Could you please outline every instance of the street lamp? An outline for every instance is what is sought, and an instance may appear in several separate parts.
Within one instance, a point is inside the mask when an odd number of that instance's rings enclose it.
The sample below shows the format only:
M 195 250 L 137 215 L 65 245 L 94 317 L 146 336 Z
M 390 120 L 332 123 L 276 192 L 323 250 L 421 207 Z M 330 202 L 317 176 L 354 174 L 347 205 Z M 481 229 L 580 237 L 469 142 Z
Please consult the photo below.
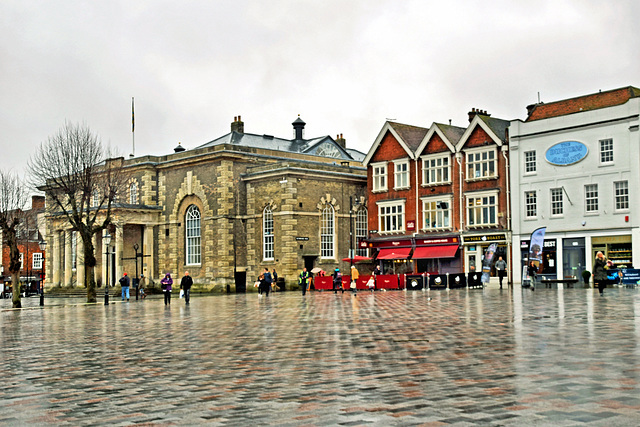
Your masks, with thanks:
M 45 275 L 44 271 L 45 265 L 45 252 L 46 246 L 47 244 L 45 240 L 43 240 L 39 242 L 39 247 L 42 252 L 42 258 L 41 273 L 42 279 L 40 283 L 40 306 L 44 306 L 44 285 Z
M 103 240 L 106 246 L 106 250 L 105 254 L 106 258 L 106 265 L 105 296 L 105 300 L 104 305 L 109 305 L 109 295 L 108 291 L 109 285 L 109 246 L 111 242 L 112 237 L 107 230 L 106 234 L 103 236 Z

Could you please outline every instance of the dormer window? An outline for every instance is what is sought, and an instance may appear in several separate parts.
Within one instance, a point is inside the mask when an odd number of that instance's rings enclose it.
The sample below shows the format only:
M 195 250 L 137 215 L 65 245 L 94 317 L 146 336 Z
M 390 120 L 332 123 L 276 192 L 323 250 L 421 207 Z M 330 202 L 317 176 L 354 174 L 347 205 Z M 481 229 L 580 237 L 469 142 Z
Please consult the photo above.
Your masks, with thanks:
M 496 169 L 496 152 L 495 148 L 476 151 L 468 152 L 466 156 L 467 172 L 466 180 L 477 180 L 488 179 L 497 177 Z
M 394 164 L 395 169 L 394 182 L 394 189 L 405 189 L 410 187 L 409 182 L 409 160 L 403 160 L 401 161 L 395 161 Z
M 387 191 L 387 162 L 381 163 L 372 164 L 372 181 L 373 191 L 376 192 Z

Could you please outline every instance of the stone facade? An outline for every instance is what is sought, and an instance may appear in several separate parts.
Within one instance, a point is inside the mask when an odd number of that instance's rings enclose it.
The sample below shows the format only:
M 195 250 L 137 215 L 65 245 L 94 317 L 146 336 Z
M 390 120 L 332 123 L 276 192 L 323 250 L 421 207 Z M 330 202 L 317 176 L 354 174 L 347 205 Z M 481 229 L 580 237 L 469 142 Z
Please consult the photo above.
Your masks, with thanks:
M 262 268 L 276 269 L 288 288 L 297 287 L 297 274 L 305 266 L 319 266 L 326 271 L 349 266 L 340 260 L 349 256 L 349 196 L 363 204 L 366 193 L 366 169 L 331 137 L 292 141 L 241 133 L 244 127 L 233 126 L 234 132 L 197 148 L 164 156 L 146 156 L 124 160 L 125 168 L 130 176 L 128 194 L 121 195 L 114 210 L 113 223 L 109 231 L 113 239 L 108 251 L 101 236 L 94 236 L 97 262 L 96 279 L 100 285 L 108 278 L 112 284 L 126 271 L 131 278 L 143 273 L 149 283 L 156 283 L 168 272 L 177 280 L 188 270 L 197 288 L 218 292 L 249 290 Z M 50 215 L 47 221 L 47 234 L 52 254 L 46 268 L 53 285 L 73 285 L 82 279 L 65 271 L 70 249 L 67 243 L 70 227 L 60 218 Z M 320 248 L 322 211 L 329 204 L 335 215 L 332 255 L 323 257 Z M 199 215 L 199 244 L 188 246 L 187 237 L 193 242 L 187 216 L 194 211 Z M 273 219 L 273 235 L 265 237 L 264 216 L 266 207 Z M 273 239 L 273 256 L 265 257 L 264 240 Z M 299 128 L 305 124 L 299 120 L 293 123 Z M 110 257 L 107 271 L 107 252 Z

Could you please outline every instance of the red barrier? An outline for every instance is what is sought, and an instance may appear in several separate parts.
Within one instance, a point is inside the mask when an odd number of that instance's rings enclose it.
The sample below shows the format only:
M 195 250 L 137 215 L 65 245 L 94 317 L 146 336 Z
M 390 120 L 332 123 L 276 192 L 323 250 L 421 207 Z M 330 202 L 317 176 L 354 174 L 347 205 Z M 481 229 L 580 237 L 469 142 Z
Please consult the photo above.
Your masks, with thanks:
M 317 276 L 319 277 L 314 277 L 313 280 L 315 290 L 331 290 L 333 287 L 332 282 L 333 284 L 333 278 L 330 276 L 321 276 L 323 277 Z
M 360 275 L 357 281 L 356 282 L 356 289 L 359 290 L 368 290 L 367 286 L 366 285 L 368 281 L 372 276 L 370 275 Z
M 376 289 L 398 289 L 399 284 L 397 275 L 378 275 L 376 278 Z
M 406 274 L 400 274 L 399 277 L 399 289 L 405 289 L 406 278 Z

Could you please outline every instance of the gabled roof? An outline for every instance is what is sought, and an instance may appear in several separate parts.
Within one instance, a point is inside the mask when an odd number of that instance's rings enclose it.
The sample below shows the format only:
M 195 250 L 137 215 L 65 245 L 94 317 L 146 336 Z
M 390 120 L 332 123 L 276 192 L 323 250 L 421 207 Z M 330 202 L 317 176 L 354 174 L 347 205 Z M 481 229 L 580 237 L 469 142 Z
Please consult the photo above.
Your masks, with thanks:
M 539 103 L 528 107 L 529 113 L 526 122 L 544 119 L 593 110 L 625 104 L 630 98 L 640 97 L 640 89 L 632 86 L 625 87 L 604 92 L 600 92 L 569 99 L 557 101 L 549 103 Z
M 414 152 L 417 149 L 428 130 L 425 128 L 392 122 L 387 121 L 384 125 L 368 152 L 363 161 L 364 166 L 366 167 L 372 158 L 387 133 L 390 132 L 402 147 L 411 159 L 415 158 Z
M 434 122 L 423 139 L 416 151 L 415 150 L 416 157 L 422 154 L 427 144 L 435 134 L 439 135 L 440 137 L 451 151 L 451 152 L 455 152 L 455 146 L 464 133 L 465 128 L 455 126 L 436 123 Z
M 478 114 L 473 117 L 473 119 L 456 145 L 456 151 L 461 151 L 464 145 L 475 129 L 479 126 L 487 133 L 498 146 L 501 146 L 508 143 L 506 134 L 506 130 L 509 126 L 510 121 L 490 117 L 490 116 L 482 114 Z

